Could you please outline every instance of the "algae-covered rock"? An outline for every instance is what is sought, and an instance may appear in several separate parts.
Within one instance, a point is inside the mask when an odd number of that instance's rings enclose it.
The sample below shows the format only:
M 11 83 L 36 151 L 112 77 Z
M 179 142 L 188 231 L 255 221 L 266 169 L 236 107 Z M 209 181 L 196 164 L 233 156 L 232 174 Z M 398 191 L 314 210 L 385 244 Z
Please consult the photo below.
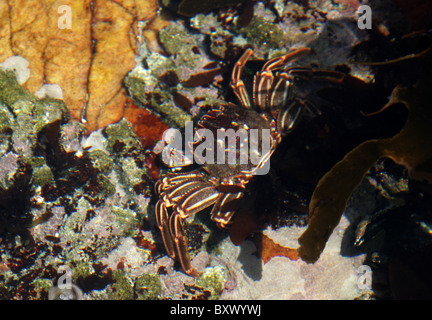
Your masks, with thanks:
M 115 174 L 123 185 L 126 187 L 124 191 L 128 192 L 143 181 L 143 176 L 147 171 L 146 167 L 143 165 L 146 160 L 146 155 L 138 137 L 133 131 L 131 124 L 126 120 L 124 119 L 117 123 L 106 127 L 104 131 L 107 138 L 107 150 L 111 153 L 111 157 L 115 159 L 117 165 L 116 167 Z
M 285 40 L 283 31 L 278 25 L 271 23 L 260 17 L 256 17 L 251 20 L 248 26 L 244 27 L 240 29 L 240 34 L 244 36 L 248 41 L 250 43 L 261 47 L 263 46 L 275 49 L 283 46 Z
M 138 300 L 154 300 L 158 298 L 162 291 L 162 285 L 158 275 L 146 274 L 141 275 L 143 276 L 138 277 L 135 281 L 134 289 Z
M 129 73 L 125 80 L 125 84 L 131 96 L 143 106 L 159 115 L 162 121 L 172 127 L 183 128 L 185 124 L 195 116 L 200 105 L 207 104 L 207 94 L 203 89 L 192 96 L 182 94 L 190 88 L 201 88 L 217 84 L 221 79 L 219 75 L 222 71 L 221 67 L 202 48 L 202 38 L 198 38 L 188 30 L 183 22 L 179 21 L 169 24 L 159 31 L 158 38 L 165 54 L 154 52 L 144 57 L 142 66 L 138 66 Z
M 185 28 L 182 27 L 176 24 L 170 24 L 160 31 L 159 38 L 164 48 L 168 54 L 173 55 L 179 55 L 177 54 L 185 55 L 192 55 L 193 53 L 192 48 L 197 45 L 194 39 L 190 34 L 186 32 Z M 190 67 L 194 66 L 193 59 L 187 59 Z
M 109 174 L 111 171 L 113 167 L 113 161 L 111 157 L 106 153 L 99 149 L 97 150 L 91 151 L 87 153 L 86 153 L 85 157 L 89 158 L 92 163 L 92 166 L 99 172 L 105 174 Z
M 0 187 L 4 190 L 8 189 L 12 184 L 13 184 L 14 180 L 13 178 L 18 169 L 18 157 L 15 153 L 11 152 L 6 153 L 8 154 L 3 155 L 0 159 Z
M 107 137 L 108 142 L 108 146 L 112 152 L 118 151 L 127 152 L 133 148 L 139 148 L 140 144 L 139 140 L 133 130 L 129 121 L 123 119 L 117 123 L 106 127 L 104 132 Z
M 11 186 L 13 180 L 11 174 L 15 170 L 10 170 L 13 166 L 14 161 L 29 165 L 32 169 L 34 175 L 33 179 L 37 185 L 42 185 L 48 182 L 51 178 L 51 174 L 48 167 L 34 159 L 34 152 L 39 142 L 38 140 L 40 135 L 45 132 L 49 132 L 50 135 L 55 134 L 56 128 L 58 133 L 60 124 L 66 120 L 68 115 L 66 106 L 62 101 L 53 99 L 38 99 L 28 91 L 18 84 L 13 72 L 0 70 L 0 131 L 2 135 L 1 150 L 11 149 L 8 155 L 0 153 L 0 160 L 4 165 L 0 167 L 0 188 L 5 189 Z M 7 174 L 3 171 L 9 170 Z
M 34 186 L 44 186 L 54 180 L 54 176 L 50 167 L 45 163 L 41 165 L 33 168 L 33 177 L 32 181 Z
M 16 102 L 20 100 L 29 101 L 35 102 L 38 99 L 34 96 L 27 90 L 23 87 L 19 85 L 18 81 L 16 79 L 14 71 L 5 71 L 0 68 L 0 101 L 9 106 L 13 105 Z
M 108 299 L 113 300 L 132 300 L 134 297 L 134 290 L 132 281 L 128 277 L 123 270 L 115 270 L 112 275 L 112 276 L 115 281 L 108 292 Z
M 77 261 L 73 268 L 72 279 L 73 283 L 80 279 L 85 279 L 91 275 L 94 274 L 95 271 L 92 264 L 90 264 L 84 261 Z
M 157 78 L 149 72 L 136 72 L 142 68 L 136 68 L 125 79 L 125 84 L 128 89 L 130 94 L 141 104 L 145 107 L 162 116 L 163 119 L 168 125 L 176 127 L 184 127 L 185 122 L 190 121 L 192 116 L 184 110 L 178 107 L 173 103 L 171 95 L 167 91 L 160 88 Z M 158 67 L 154 72 L 157 74 L 159 69 L 160 71 L 165 73 L 171 69 L 176 70 L 171 59 L 171 66 L 167 66 L 165 62 L 162 67 Z
M 135 297 L 123 290 L 124 279 L 134 279 L 144 272 L 136 269 L 136 265 L 145 266 L 150 256 L 150 249 L 138 247 L 134 239 L 140 231 L 140 226 L 147 218 L 148 195 L 149 182 L 141 180 L 146 173 L 145 165 L 146 157 L 141 144 L 132 130 L 128 121 L 124 120 L 103 130 L 93 132 L 89 137 L 82 136 L 82 126 L 75 122 L 61 125 L 59 133 L 49 138 L 56 143 L 48 155 L 42 152 L 26 160 L 26 167 L 33 175 L 25 181 L 28 192 L 17 193 L 22 197 L 31 195 L 31 202 L 23 202 L 22 215 L 31 218 L 30 222 L 21 226 L 33 240 L 39 246 L 40 257 L 29 254 L 36 262 L 18 270 L 15 278 L 25 277 L 30 273 L 30 281 L 47 273 L 46 279 L 54 280 L 56 269 L 62 265 L 70 267 L 73 272 L 72 279 L 77 286 L 88 286 L 88 296 L 104 299 L 111 298 L 121 299 Z M 24 158 L 13 152 L 8 152 L 0 160 L 5 162 L 3 168 L 8 168 L 12 176 L 0 176 L 3 181 L 18 189 L 13 178 L 15 172 L 20 173 L 19 160 Z M 28 282 L 16 285 L 12 283 L 12 275 L 0 280 L 0 287 L 5 284 L 12 286 L 11 295 L 18 295 L 25 288 L 30 288 L 23 297 L 27 298 L 37 291 L 37 282 Z M 124 278 L 119 273 L 116 286 L 110 285 L 112 281 L 111 273 L 118 269 L 125 262 Z M 21 254 L 16 261 L 28 260 L 27 256 Z M 21 221 L 11 220 L 14 227 Z M 139 188 L 135 188 L 135 184 L 139 184 Z M 0 252 L 3 258 L 2 246 Z
M 8 131 L 12 131 L 14 123 L 13 119 L 13 115 L 6 105 L 4 103 L 0 103 L 0 132 Z
M 112 206 L 111 210 L 113 214 L 114 214 L 116 219 L 115 224 L 119 229 L 120 227 L 122 231 L 121 235 L 131 235 L 137 230 L 138 224 L 138 219 L 137 214 L 133 210 L 121 208 L 116 206 Z
M 51 280 L 49 279 L 40 278 L 35 280 L 34 280 L 32 284 L 34 285 L 36 293 L 37 294 L 36 299 L 40 299 L 47 294 L 51 287 L 52 289 L 53 285 L 53 284 Z
M 226 271 L 223 267 L 217 266 L 218 267 L 207 268 L 203 274 L 197 279 L 196 284 L 204 289 L 202 291 L 207 291 L 211 294 L 209 298 L 213 300 L 218 299 L 221 293 L 224 288 L 224 284 L 226 280 Z

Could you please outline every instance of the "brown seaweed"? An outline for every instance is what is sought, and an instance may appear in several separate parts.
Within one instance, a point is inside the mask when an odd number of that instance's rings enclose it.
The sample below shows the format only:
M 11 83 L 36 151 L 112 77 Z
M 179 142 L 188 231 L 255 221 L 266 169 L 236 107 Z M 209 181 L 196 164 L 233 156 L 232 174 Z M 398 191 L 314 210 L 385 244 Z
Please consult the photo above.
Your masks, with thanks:
M 312 263 L 318 259 L 326 244 L 333 230 L 339 222 L 348 201 L 353 191 L 360 183 L 371 167 L 381 158 L 390 158 L 396 163 L 402 165 L 407 168 L 409 176 L 414 179 L 426 180 L 432 183 L 432 110 L 431 106 L 432 96 L 432 79 L 426 75 L 418 80 L 414 85 L 406 87 L 399 85 L 395 87 L 388 102 L 380 111 L 399 103 L 404 104 L 408 110 L 408 118 L 402 130 L 391 138 L 369 140 L 362 143 L 351 151 L 329 171 L 322 177 L 313 193 L 309 207 L 310 221 L 307 229 L 299 239 L 300 246 L 298 250 L 300 256 L 304 261 Z M 427 69 L 432 70 L 431 52 L 428 51 Z

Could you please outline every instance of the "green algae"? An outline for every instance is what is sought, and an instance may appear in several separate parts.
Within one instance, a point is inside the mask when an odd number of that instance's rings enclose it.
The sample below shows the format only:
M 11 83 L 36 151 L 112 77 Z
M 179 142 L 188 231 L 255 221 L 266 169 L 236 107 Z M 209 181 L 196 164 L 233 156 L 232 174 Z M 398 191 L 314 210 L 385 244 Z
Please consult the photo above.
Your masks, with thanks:
M 14 129 L 13 115 L 9 110 L 5 104 L 1 103 L 0 104 L 0 132 L 11 131 Z
M 34 156 L 34 151 L 39 143 L 41 135 L 45 135 L 49 143 L 51 137 L 59 133 L 60 124 L 68 119 L 68 114 L 67 108 L 63 101 L 54 99 L 39 99 L 32 94 L 18 83 L 13 72 L 0 70 L 0 127 L 1 137 L 4 138 L 0 145 L 1 149 L 5 151 L 8 149 L 13 153 L 19 163 L 24 166 L 30 166 L 32 177 L 31 181 L 36 185 L 42 186 L 52 181 L 53 175 L 49 167 L 42 158 Z M 1 190 L 7 188 L 13 185 L 13 180 L 8 182 L 0 181 Z
M 112 300 L 130 300 L 134 299 L 141 300 L 154 300 L 158 299 L 162 291 L 162 285 L 158 275 L 144 274 L 140 276 L 134 281 L 129 277 L 125 271 L 121 269 L 118 269 L 112 272 L 113 283 L 106 291 L 106 298 Z
M 127 275 L 123 270 L 118 269 L 118 270 L 113 271 L 112 276 L 115 282 L 114 282 L 109 290 L 108 289 L 107 295 L 108 299 L 113 300 L 130 300 L 134 299 L 134 292 L 133 283 Z
M 42 187 L 53 181 L 54 181 L 54 176 L 50 167 L 45 163 L 40 166 L 34 167 L 33 166 L 33 170 L 32 181 L 33 185 Z
M 194 39 L 191 35 L 187 33 L 185 29 L 175 24 L 170 24 L 161 30 L 159 34 L 159 39 L 166 52 L 170 55 L 182 55 L 187 56 L 184 60 L 188 67 L 194 67 L 195 65 L 192 58 L 186 58 L 188 56 L 193 55 L 192 47 L 198 46 L 197 45 Z
M 10 71 L 4 71 L 0 69 L 0 101 L 6 105 L 11 106 L 20 100 L 34 102 L 38 99 L 34 96 L 17 82 L 14 72 Z
M 209 299 L 214 300 L 218 299 L 223 290 L 226 277 L 226 273 L 225 269 L 219 266 L 215 266 L 217 267 L 207 268 L 205 271 L 196 281 L 197 285 L 203 288 L 203 291 L 209 291 L 210 295 Z
M 36 297 L 34 298 L 38 300 L 43 298 L 49 291 L 53 286 L 53 282 L 49 279 L 43 278 L 37 278 L 39 279 L 35 279 L 31 284 L 33 285 L 36 292 Z
M 155 81 L 157 81 L 154 76 L 146 74 L 144 75 L 138 75 L 132 73 L 125 78 L 125 84 L 129 92 L 140 104 L 161 116 L 162 120 L 171 126 L 180 128 L 184 127 L 184 123 L 191 120 L 191 115 L 184 110 L 174 105 L 172 101 L 172 97 L 169 92 L 158 87 L 153 87 Z M 154 71 L 157 73 L 158 71 L 166 73 L 168 71 L 179 72 L 181 71 L 172 64 L 168 67 L 164 64 Z M 150 84 L 150 89 L 148 88 Z
M 127 152 L 132 149 L 140 148 L 141 144 L 138 138 L 134 132 L 132 127 L 129 121 L 122 119 L 117 123 L 107 126 L 104 130 L 105 135 L 107 136 L 109 152 L 115 154 L 121 152 Z
M 89 151 L 89 152 L 85 154 L 85 157 L 89 158 L 92 164 L 92 167 L 96 169 L 99 173 L 105 174 L 109 174 L 111 171 L 113 167 L 113 161 L 109 155 L 103 151 L 98 149 L 97 150 Z
M 65 119 L 68 112 L 66 106 L 63 101 L 55 99 L 39 99 L 33 95 L 27 90 L 20 85 L 18 83 L 13 72 L 0 70 L 0 101 L 7 106 L 17 119 L 24 114 L 32 117 L 34 126 L 27 126 L 28 131 L 34 133 L 38 133 L 46 126 L 56 121 L 63 120 Z M 6 120 L 4 119 L 4 111 L 2 116 L 0 114 L 0 119 Z M 24 123 L 19 127 L 24 128 Z
M 158 275 L 154 274 L 155 275 L 149 274 L 143 274 L 135 280 L 134 291 L 135 289 L 136 298 L 139 300 L 154 300 L 158 299 L 162 291 L 162 285 Z
M 107 197 L 111 196 L 116 192 L 115 187 L 108 177 L 103 174 L 98 174 L 96 177 L 96 182 L 98 186 L 99 191 L 99 195 L 103 197 Z
M 116 206 L 112 206 L 111 209 L 112 212 L 115 217 L 115 225 L 122 230 L 120 234 L 122 236 L 130 236 L 134 234 L 138 229 L 137 229 L 139 221 L 136 212 L 132 210 L 128 209 L 124 209 Z
M 284 33 L 277 25 L 268 22 L 264 19 L 260 17 L 254 17 L 251 21 L 248 26 L 240 28 L 239 33 L 247 39 L 249 43 L 259 46 L 266 46 L 274 49 L 278 49 L 279 47 L 283 46 L 284 37 Z
M 72 277 L 72 281 L 75 282 L 80 279 L 85 279 L 90 276 L 94 274 L 94 269 L 92 265 L 84 261 L 76 261 L 74 266 L 73 269 Z
M 105 128 L 105 133 L 108 141 L 107 148 L 111 158 L 113 158 L 117 165 L 115 170 L 121 183 L 128 189 L 132 190 L 134 186 L 142 182 L 143 176 L 148 171 L 144 165 L 146 156 L 139 139 L 133 131 L 132 127 L 129 121 L 124 119 L 119 122 L 111 125 Z M 109 158 L 104 162 L 110 162 Z

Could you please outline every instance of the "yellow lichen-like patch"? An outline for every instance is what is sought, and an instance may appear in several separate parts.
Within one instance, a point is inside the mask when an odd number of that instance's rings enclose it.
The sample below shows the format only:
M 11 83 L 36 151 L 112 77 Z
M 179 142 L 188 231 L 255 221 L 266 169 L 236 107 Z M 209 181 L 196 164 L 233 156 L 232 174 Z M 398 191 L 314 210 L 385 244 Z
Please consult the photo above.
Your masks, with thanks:
M 124 106 L 126 99 L 126 95 L 122 85 L 122 80 L 131 69 L 135 66 L 134 53 L 130 44 L 128 33 L 133 22 L 133 17 L 130 13 L 113 1 L 105 0 L 99 0 L 94 5 L 94 19 L 93 28 L 94 34 L 93 38 L 96 42 L 95 52 L 92 62 L 92 67 L 90 71 L 88 89 L 89 99 L 85 115 L 88 125 L 90 131 L 100 128 L 112 123 L 119 121 L 123 115 L 123 110 L 119 112 L 119 106 Z
M 38 62 L 43 70 L 45 77 L 44 81 L 48 83 L 56 83 L 62 88 L 64 100 L 68 107 L 73 118 L 80 119 L 82 110 L 87 101 L 87 97 L 88 75 L 90 71 L 92 60 L 92 51 L 91 46 L 92 42 L 90 25 L 92 17 L 90 6 L 90 1 L 70 1 L 56 1 L 52 2 L 51 8 L 48 12 L 47 36 L 48 40 L 42 57 Z M 68 5 L 71 7 L 72 19 L 72 29 L 60 29 L 58 26 L 58 20 L 62 15 L 55 9 L 62 5 Z M 31 76 L 35 73 L 31 67 Z M 27 59 L 32 62 L 32 56 Z M 37 90 L 37 88 L 31 88 L 31 90 Z
M 157 1 L 121 0 L 9 0 L 0 2 L 0 62 L 13 55 L 21 56 L 29 61 L 30 75 L 24 86 L 32 92 L 37 91 L 44 83 L 56 83 L 62 88 L 64 99 L 73 118 L 80 120 L 84 117 L 89 132 L 122 119 L 126 95 L 122 87 L 123 78 L 135 65 L 134 55 L 136 48 L 137 21 L 151 19 L 157 14 L 158 8 Z M 70 28 L 63 23 L 70 19 Z
M 8 5 L 6 1 L 0 1 L 0 49 L 0 62 L 13 55 L 12 49 L 10 45 L 10 37 L 11 33 L 10 26 L 11 28 L 10 21 L 10 16 L 9 9 Z

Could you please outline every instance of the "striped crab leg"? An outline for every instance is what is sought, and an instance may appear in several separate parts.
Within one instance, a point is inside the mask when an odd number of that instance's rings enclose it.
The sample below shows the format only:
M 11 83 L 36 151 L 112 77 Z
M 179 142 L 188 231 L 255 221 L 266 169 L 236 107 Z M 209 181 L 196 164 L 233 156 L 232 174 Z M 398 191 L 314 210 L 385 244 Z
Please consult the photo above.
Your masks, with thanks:
M 188 249 L 187 240 L 185 235 L 182 221 L 189 216 L 201 211 L 210 206 L 215 204 L 218 198 L 219 194 L 214 185 L 206 180 L 200 172 L 196 171 L 188 174 L 172 175 L 166 176 L 157 184 L 156 188 L 161 198 L 156 205 L 156 219 L 158 227 L 162 235 L 163 242 L 167 252 L 170 257 L 178 259 L 185 273 L 194 277 L 200 275 L 191 265 Z M 169 217 L 168 207 L 172 212 Z
M 182 219 L 178 213 L 174 212 L 170 219 L 170 231 L 172 235 L 174 242 L 179 261 L 181 265 L 184 272 L 189 275 L 193 277 L 197 277 L 201 274 L 199 271 L 192 267 L 189 253 L 188 251 L 187 238 L 186 238 L 183 226 Z
M 274 104 L 275 98 L 287 101 L 289 94 L 289 90 L 292 84 L 292 76 L 286 72 L 279 73 L 276 77 L 276 82 L 273 71 L 277 70 L 284 66 L 309 53 L 311 49 L 307 48 L 301 48 L 280 57 L 272 59 L 265 63 L 260 72 L 256 74 L 254 78 L 253 95 L 253 103 L 259 108 L 261 112 L 269 111 Z
M 159 200 L 156 204 L 155 210 L 155 214 L 158 227 L 162 235 L 163 242 L 168 255 L 173 259 L 177 258 L 176 257 L 176 252 L 174 242 L 169 226 L 169 218 L 168 211 L 166 205 L 163 200 Z
M 253 53 L 253 49 L 247 49 L 236 63 L 234 66 L 233 70 L 230 84 L 233 91 L 237 97 L 241 105 L 242 106 L 249 109 L 251 106 L 250 100 L 245 88 L 244 82 L 241 79 L 241 74 L 244 67 L 247 61 Z
M 280 109 L 276 117 L 277 129 L 285 135 L 292 131 L 295 127 L 302 115 L 305 107 L 305 102 L 298 99 L 293 99 L 289 105 L 286 109 Z
M 290 91 L 293 78 L 302 78 L 307 80 L 314 79 L 318 79 L 330 81 L 339 84 L 343 82 L 346 76 L 345 74 L 333 71 L 313 70 L 309 68 L 302 68 L 296 67 L 294 68 L 290 68 L 285 71 L 278 73 L 275 77 L 274 85 L 271 91 L 268 102 L 268 107 L 276 120 L 278 130 L 286 134 L 292 131 L 302 115 L 304 110 L 308 111 L 311 115 L 321 115 L 321 111 L 311 102 L 306 99 L 291 98 L 291 89 Z
M 329 81 L 337 84 L 341 84 L 347 78 L 346 74 L 337 71 L 319 70 L 314 70 L 310 68 L 294 67 L 284 71 L 292 76 L 293 76 L 307 80 L 314 79 L 319 79 Z
M 220 193 L 216 202 L 211 212 L 211 219 L 216 222 L 219 228 L 223 229 L 227 228 L 235 212 L 238 208 L 238 204 L 237 200 L 241 198 L 244 192 L 239 192 L 237 193 Z

